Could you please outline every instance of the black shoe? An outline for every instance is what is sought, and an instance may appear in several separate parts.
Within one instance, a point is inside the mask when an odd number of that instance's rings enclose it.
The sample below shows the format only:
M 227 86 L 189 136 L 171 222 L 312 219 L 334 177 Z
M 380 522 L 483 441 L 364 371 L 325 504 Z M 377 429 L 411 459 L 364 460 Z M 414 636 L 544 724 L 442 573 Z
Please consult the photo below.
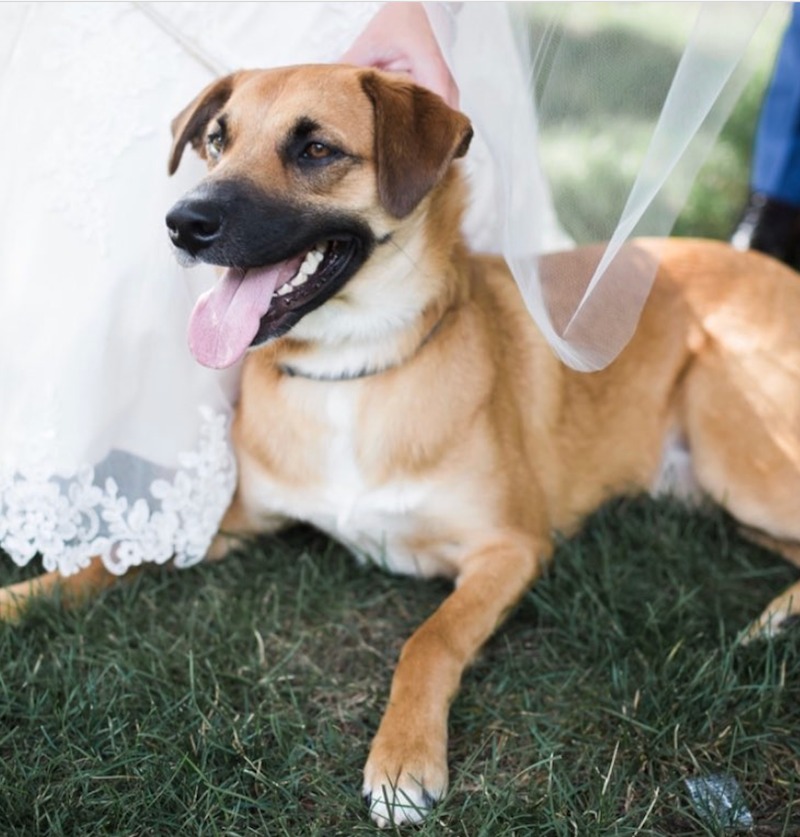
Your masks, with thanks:
M 731 243 L 736 249 L 743 250 L 754 249 L 772 256 L 800 271 L 800 207 L 770 198 L 762 194 L 752 193 L 749 198 L 742 217 L 731 239 Z

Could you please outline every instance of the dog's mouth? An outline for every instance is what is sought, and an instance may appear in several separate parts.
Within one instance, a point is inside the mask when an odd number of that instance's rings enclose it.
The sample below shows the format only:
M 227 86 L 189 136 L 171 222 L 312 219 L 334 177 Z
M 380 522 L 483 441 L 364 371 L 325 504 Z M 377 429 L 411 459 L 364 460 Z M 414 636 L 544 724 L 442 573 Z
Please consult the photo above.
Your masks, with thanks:
M 368 249 L 357 235 L 342 235 L 324 239 L 300 254 L 272 265 L 247 268 L 229 267 L 214 287 L 199 299 L 192 314 L 189 329 L 190 350 L 198 362 L 211 368 L 225 368 L 237 362 L 249 348 L 283 335 L 304 316 L 324 303 L 340 290 L 365 261 Z

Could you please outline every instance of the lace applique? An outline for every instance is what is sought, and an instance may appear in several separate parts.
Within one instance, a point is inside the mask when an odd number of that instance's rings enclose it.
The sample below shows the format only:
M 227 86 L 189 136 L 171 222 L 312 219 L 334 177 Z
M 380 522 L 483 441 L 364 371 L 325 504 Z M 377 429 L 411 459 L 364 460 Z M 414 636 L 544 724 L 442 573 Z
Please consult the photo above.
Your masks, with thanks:
M 235 486 L 235 465 L 228 441 L 227 415 L 203 408 L 199 443 L 196 449 L 178 456 L 179 468 L 171 477 L 154 479 L 149 486 L 151 498 L 132 499 L 121 494 L 116 480 L 109 476 L 97 484 L 95 469 L 88 465 L 70 474 L 53 475 L 39 456 L 15 474 L 0 475 L 0 544 L 17 565 L 23 566 L 40 554 L 44 568 L 70 575 L 87 566 L 91 558 L 99 555 L 110 572 L 119 575 L 145 562 L 162 564 L 173 558 L 176 566 L 187 567 L 203 559 L 230 500 Z

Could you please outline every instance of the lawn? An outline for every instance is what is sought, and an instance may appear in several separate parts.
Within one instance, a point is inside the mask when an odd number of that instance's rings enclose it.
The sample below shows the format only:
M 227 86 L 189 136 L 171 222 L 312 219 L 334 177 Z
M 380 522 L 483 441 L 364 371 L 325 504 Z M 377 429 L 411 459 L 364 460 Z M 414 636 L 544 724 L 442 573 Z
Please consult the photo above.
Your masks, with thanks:
M 447 594 L 449 585 L 390 577 L 378 568 L 358 566 L 342 548 L 312 531 L 298 529 L 279 538 L 262 540 L 220 564 L 145 573 L 74 612 L 40 601 L 17 627 L 0 625 L 0 835 L 125 835 L 286 835 L 290 837 L 377 834 L 359 797 L 361 768 L 386 700 L 391 673 L 403 641 Z M 780 560 L 743 540 L 730 520 L 717 511 L 694 511 L 644 498 L 617 502 L 597 514 L 579 537 L 559 545 L 552 570 L 529 594 L 475 662 L 453 707 L 450 728 L 451 790 L 426 823 L 408 833 L 484 837 L 500 835 L 723 835 L 727 818 L 751 814 L 753 835 L 800 835 L 800 631 L 745 647 L 736 643 L 739 631 L 798 574 Z M 745 191 L 752 130 L 779 25 L 761 53 L 758 70 L 703 171 L 678 225 L 678 233 L 726 236 Z M 688 780 L 716 777 L 736 779 L 743 808 L 714 817 L 693 804 Z M 0 564 L 0 583 L 17 579 L 19 573 L 7 562 Z
M 360 769 L 384 704 L 393 663 L 405 638 L 448 592 L 445 584 L 391 578 L 379 569 L 358 567 L 343 549 L 306 530 L 262 543 L 222 564 L 146 575 L 71 614 L 41 602 L 22 625 L 0 630 L 0 804 L 3 835 L 350 835 L 376 833 L 359 798 Z M 794 576 L 792 569 L 743 541 L 723 515 L 690 513 L 670 504 L 639 500 L 615 504 L 599 513 L 580 537 L 560 546 L 553 570 L 529 595 L 479 658 L 452 709 L 450 750 L 452 790 L 418 834 L 487 835 L 722 834 L 693 809 L 684 779 L 726 774 L 736 777 L 760 835 L 800 834 L 800 634 L 745 648 L 736 645 L 737 632 Z

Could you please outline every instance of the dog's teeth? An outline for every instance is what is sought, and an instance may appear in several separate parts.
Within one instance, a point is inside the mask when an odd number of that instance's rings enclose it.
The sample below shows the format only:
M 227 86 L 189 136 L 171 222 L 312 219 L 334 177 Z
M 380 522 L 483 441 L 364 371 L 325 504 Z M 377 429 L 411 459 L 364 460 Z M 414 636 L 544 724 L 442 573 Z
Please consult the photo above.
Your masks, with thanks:
M 300 268 L 300 273 L 304 273 L 307 275 L 313 275 L 319 265 L 325 256 L 315 249 L 308 252 Z
M 285 296 L 293 291 L 293 289 L 301 286 L 306 283 L 309 277 L 314 275 L 324 258 L 326 245 L 318 246 L 308 252 L 294 277 L 279 287 L 276 292 L 278 296 Z

